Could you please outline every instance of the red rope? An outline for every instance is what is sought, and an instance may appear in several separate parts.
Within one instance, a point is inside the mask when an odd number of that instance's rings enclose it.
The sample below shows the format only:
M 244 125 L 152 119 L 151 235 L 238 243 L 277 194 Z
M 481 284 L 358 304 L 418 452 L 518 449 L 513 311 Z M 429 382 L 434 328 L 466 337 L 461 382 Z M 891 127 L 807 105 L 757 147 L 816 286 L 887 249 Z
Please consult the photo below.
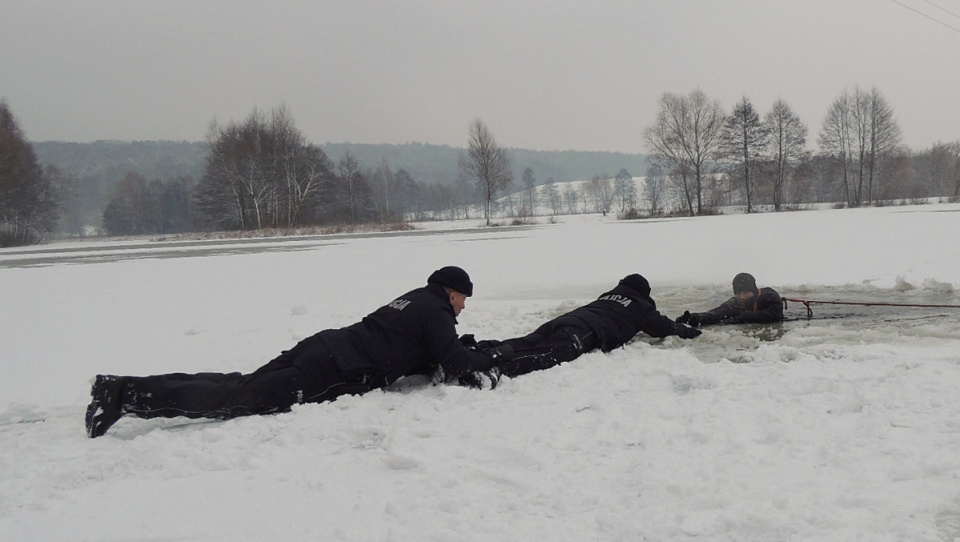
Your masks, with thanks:
M 923 308 L 949 308 L 960 309 L 960 305 L 932 304 L 910 304 L 898 303 L 876 302 L 858 302 L 836 301 L 812 300 L 808 300 L 789 298 L 782 298 L 785 310 L 788 308 L 788 302 L 802 303 L 806 308 L 808 318 L 812 317 L 813 312 L 810 305 L 814 303 L 824 304 L 845 305 L 874 306 L 908 307 Z

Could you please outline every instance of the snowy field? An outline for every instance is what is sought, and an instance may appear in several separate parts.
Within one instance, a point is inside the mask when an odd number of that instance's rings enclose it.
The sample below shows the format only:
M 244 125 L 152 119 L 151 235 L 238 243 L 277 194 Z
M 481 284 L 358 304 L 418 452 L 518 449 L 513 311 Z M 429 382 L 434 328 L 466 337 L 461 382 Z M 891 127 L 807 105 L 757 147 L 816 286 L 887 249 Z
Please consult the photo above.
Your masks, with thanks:
M 593 353 L 554 369 L 505 380 L 492 392 L 407 380 L 385 391 L 296 408 L 292 413 L 219 422 L 121 419 L 104 438 L 88 440 L 82 423 L 92 377 L 97 373 L 137 374 L 253 370 L 318 329 L 348 325 L 407 290 L 422 286 L 429 272 L 444 265 L 462 265 L 472 276 L 476 290 L 460 319 L 459 332 L 500 339 L 531 332 L 539 323 L 598 296 L 630 272 L 647 276 L 660 309 L 669 316 L 710 308 L 729 296 L 732 275 L 745 270 L 791 299 L 960 305 L 960 204 L 626 221 L 592 215 L 560 217 L 558 224 L 442 231 L 437 226 L 407 235 L 338 236 L 229 243 L 73 243 L 0 251 L 0 541 L 227 541 L 322 540 L 367 541 L 947 541 L 960 540 L 960 309 L 813 305 L 813 320 L 794 302 L 782 326 L 709 328 L 694 341 L 639 339 L 609 354 Z

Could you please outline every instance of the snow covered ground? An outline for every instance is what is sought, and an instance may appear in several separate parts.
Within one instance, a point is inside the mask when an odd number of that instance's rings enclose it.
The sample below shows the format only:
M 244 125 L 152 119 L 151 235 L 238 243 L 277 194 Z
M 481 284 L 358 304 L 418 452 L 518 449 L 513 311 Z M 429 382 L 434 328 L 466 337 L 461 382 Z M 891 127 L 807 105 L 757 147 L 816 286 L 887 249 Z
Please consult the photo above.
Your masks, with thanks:
M 730 279 L 745 270 L 789 298 L 960 305 L 960 204 L 623 221 L 592 215 L 564 217 L 532 227 L 419 231 L 414 234 L 175 244 L 65 244 L 0 251 L 0 541 L 310 540 L 939 541 L 960 539 L 960 309 L 813 305 L 815 318 L 807 321 L 802 305 L 791 303 L 781 326 L 711 328 L 694 341 L 640 339 L 609 354 L 591 353 L 570 364 L 505 381 L 494 391 L 478 391 L 409 379 L 388 390 L 295 409 L 292 413 L 219 422 L 123 419 L 103 438 L 87 440 L 82 424 L 91 379 L 97 373 L 144 374 L 183 371 L 250 371 L 318 329 L 347 325 L 411 288 L 421 286 L 432 269 L 451 264 L 467 268 L 477 288 L 460 319 L 459 331 L 485 339 L 523 335 L 548 318 L 593 299 L 633 271 L 647 276 L 660 309 L 670 316 L 711 307 L 730 296 Z

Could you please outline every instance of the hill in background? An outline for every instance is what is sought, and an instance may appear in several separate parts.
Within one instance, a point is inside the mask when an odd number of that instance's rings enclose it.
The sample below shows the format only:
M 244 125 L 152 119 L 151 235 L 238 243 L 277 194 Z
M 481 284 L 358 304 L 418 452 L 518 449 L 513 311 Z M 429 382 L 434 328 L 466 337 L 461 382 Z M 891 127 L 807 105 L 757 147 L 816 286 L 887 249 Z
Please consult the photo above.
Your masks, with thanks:
M 321 146 L 332 160 L 338 160 L 348 151 L 366 168 L 377 168 L 384 159 L 392 171 L 404 169 L 417 181 L 429 184 L 451 184 L 457 179 L 459 155 L 466 149 L 447 146 L 416 143 L 397 145 L 381 144 L 327 143 Z M 508 151 L 512 159 L 514 177 L 517 184 L 521 181 L 524 169 L 530 167 L 539 185 L 551 178 L 557 182 L 564 182 L 588 179 L 598 175 L 613 178 L 622 168 L 635 176 L 645 175 L 649 162 L 644 155 L 608 152 L 566 151 L 536 151 L 509 147 Z
M 206 153 L 206 142 L 144 141 L 131 142 L 109 141 L 81 143 L 47 141 L 33 144 L 40 162 L 52 165 L 78 178 L 82 189 L 91 185 L 108 192 L 127 172 L 136 172 L 151 180 L 168 180 L 183 176 L 198 178 L 202 175 Z M 364 168 L 378 168 L 384 160 L 392 172 L 403 168 L 418 182 L 429 184 L 451 184 L 458 176 L 458 158 L 465 149 L 439 145 L 412 143 L 397 145 L 381 144 L 327 143 L 321 146 L 331 160 L 337 162 L 348 150 Z M 615 177 L 622 168 L 635 176 L 645 175 L 648 164 L 646 157 L 640 154 L 575 151 L 537 151 L 521 149 L 508 149 L 513 161 L 515 179 L 519 182 L 525 169 L 530 167 L 539 185 L 551 178 L 558 182 L 587 179 L 597 176 Z
M 56 167 L 74 179 L 71 196 L 66 203 L 62 215 L 62 228 L 69 233 L 85 232 L 92 225 L 100 225 L 107 204 L 113 196 L 118 182 L 131 173 L 138 174 L 148 181 L 181 181 L 188 185 L 202 178 L 208 145 L 204 142 L 170 141 L 99 141 L 88 143 L 46 141 L 33 144 L 39 163 Z M 375 170 L 385 162 L 390 171 L 406 170 L 416 182 L 428 185 L 453 183 L 457 180 L 459 156 L 466 150 L 447 146 L 413 143 L 398 145 L 379 144 L 329 143 L 321 146 L 334 164 L 349 151 L 364 170 Z M 507 149 L 512 157 L 515 182 L 512 190 L 522 190 L 523 171 L 529 166 L 538 185 L 552 179 L 559 183 L 588 179 L 598 176 L 613 178 L 623 168 L 635 177 L 645 175 L 648 162 L 643 155 L 605 152 L 557 151 L 535 151 L 520 149 Z
M 199 177 L 202 173 L 206 152 L 206 144 L 201 142 L 147 141 L 126 142 L 116 141 L 100 141 L 85 143 L 48 141 L 32 143 L 40 164 L 53 165 L 68 174 L 77 176 L 81 180 L 92 178 L 107 180 L 111 179 L 114 184 L 129 172 L 136 172 L 148 179 L 168 180 L 183 176 Z

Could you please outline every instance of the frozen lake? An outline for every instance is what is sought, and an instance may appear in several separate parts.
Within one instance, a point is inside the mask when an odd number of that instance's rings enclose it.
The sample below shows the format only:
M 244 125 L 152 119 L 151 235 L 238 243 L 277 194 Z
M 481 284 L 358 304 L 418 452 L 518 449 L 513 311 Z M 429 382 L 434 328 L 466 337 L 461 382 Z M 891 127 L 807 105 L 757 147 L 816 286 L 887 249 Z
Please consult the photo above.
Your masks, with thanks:
M 823 541 L 888 540 L 939 542 L 960 537 L 960 322 L 954 308 L 814 304 L 809 321 L 802 303 L 791 303 L 780 325 L 712 327 L 695 340 L 640 338 L 610 353 L 592 352 L 569 364 L 503 381 L 497 389 L 483 392 L 410 379 L 383 391 L 295 409 L 291 413 L 218 422 L 122 419 L 103 438 L 86 439 L 82 422 L 91 380 L 96 373 L 138 374 L 253 370 L 316 330 L 346 325 L 422 283 L 433 269 L 458 264 L 469 271 L 476 287 L 457 328 L 480 338 L 505 338 L 527 333 L 546 320 L 595 298 L 635 271 L 649 278 L 659 309 L 669 316 L 711 308 L 729 297 L 732 275 L 747 270 L 787 298 L 914 305 L 960 305 L 960 245 L 951 238 L 960 226 L 960 205 L 952 205 L 628 221 L 585 215 L 529 227 L 480 229 L 475 222 L 441 234 L 437 223 L 413 233 L 203 242 L 89 242 L 0 250 L 0 540 L 519 540 Z

